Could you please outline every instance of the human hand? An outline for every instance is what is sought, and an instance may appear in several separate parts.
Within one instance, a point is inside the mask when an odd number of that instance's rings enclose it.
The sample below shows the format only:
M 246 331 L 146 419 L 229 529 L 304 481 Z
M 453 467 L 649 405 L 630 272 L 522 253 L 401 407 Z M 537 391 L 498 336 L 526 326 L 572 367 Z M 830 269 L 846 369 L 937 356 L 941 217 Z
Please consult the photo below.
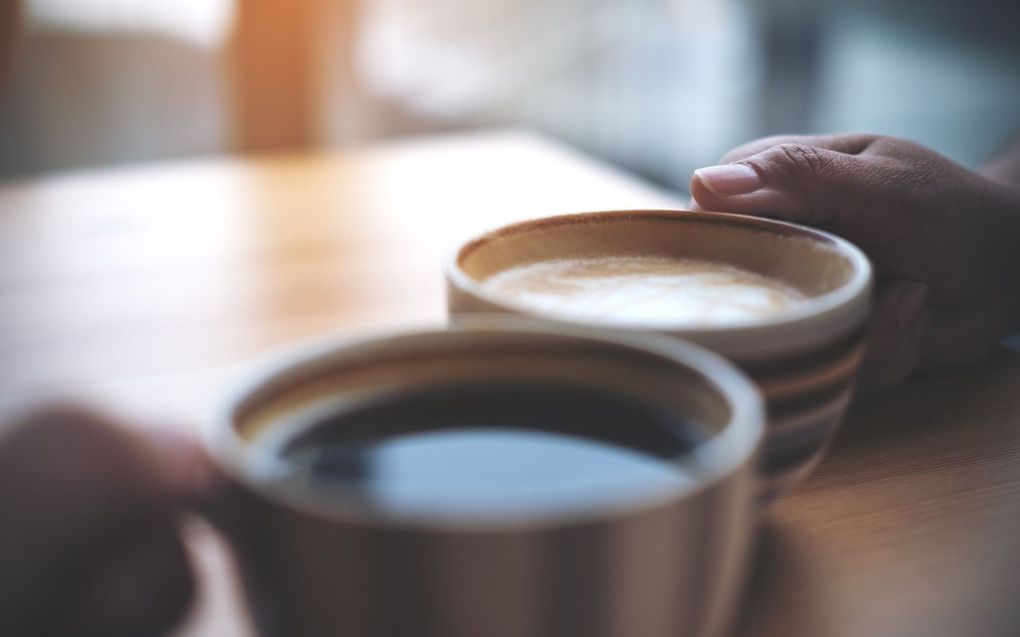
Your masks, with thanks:
M 192 598 L 191 570 L 175 526 L 178 507 L 195 498 L 201 484 L 202 458 L 183 438 L 155 437 L 123 429 L 94 414 L 75 409 L 53 408 L 24 417 L 20 422 L 0 426 L 0 574 L 0 634 L 40 637 L 122 637 L 157 634 L 177 621 Z
M 941 369 L 969 364 L 985 356 L 1003 335 L 1017 326 L 1020 307 L 1020 190 L 974 173 L 925 148 L 901 139 L 869 135 L 840 135 L 834 136 L 765 138 L 737 148 L 724 157 L 721 165 L 696 170 L 689 186 L 698 209 L 767 216 L 823 228 L 856 243 L 869 255 L 876 268 L 877 294 L 861 381 L 866 390 L 882 389 L 903 379 L 916 370 Z
M 18 43 L 22 20 L 21 15 L 23 11 L 21 0 L 0 0 L 0 89 L 4 88 L 7 82 L 9 73 Z

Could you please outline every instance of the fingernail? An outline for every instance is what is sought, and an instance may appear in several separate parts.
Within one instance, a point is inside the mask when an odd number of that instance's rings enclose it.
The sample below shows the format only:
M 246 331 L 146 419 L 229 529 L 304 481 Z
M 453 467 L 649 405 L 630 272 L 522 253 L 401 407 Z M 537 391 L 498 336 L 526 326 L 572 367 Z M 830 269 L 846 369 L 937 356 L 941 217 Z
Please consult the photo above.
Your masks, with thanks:
M 902 332 L 916 323 L 924 307 L 928 293 L 928 286 L 919 282 L 904 282 L 900 291 L 896 309 L 897 325 Z
M 750 167 L 742 164 L 727 164 L 702 168 L 695 170 L 694 175 L 707 189 L 719 196 L 731 196 L 752 193 L 761 186 L 761 179 L 756 171 Z

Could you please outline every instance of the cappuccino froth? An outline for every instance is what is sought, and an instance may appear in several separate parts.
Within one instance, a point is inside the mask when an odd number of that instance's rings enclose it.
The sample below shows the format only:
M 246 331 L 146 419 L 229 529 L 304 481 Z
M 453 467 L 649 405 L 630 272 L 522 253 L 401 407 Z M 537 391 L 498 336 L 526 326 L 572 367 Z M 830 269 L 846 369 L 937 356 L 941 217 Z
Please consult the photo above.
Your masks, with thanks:
M 543 261 L 506 270 L 486 279 L 483 284 L 486 290 L 532 311 L 569 320 L 621 326 L 699 325 L 714 326 L 740 325 L 757 322 L 790 311 L 807 298 L 804 294 L 783 282 L 725 264 L 693 259 L 650 256 L 637 256 Z

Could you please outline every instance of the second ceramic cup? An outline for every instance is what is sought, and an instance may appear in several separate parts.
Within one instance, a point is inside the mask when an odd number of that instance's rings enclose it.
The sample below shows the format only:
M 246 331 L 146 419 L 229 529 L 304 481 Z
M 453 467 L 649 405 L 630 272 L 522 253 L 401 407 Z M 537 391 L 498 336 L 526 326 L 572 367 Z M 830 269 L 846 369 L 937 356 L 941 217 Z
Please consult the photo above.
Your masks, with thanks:
M 851 398 L 862 353 L 863 328 L 869 311 L 872 271 L 868 259 L 857 247 L 828 233 L 783 222 L 729 214 L 658 210 L 639 210 L 584 213 L 533 220 L 494 230 L 465 243 L 447 262 L 448 310 L 455 321 L 481 312 L 532 316 L 550 324 L 591 324 L 577 307 L 532 304 L 489 284 L 503 273 L 543 264 L 619 259 L 626 269 L 635 258 L 686 259 L 733 268 L 782 284 L 804 298 L 787 310 L 734 324 L 691 321 L 690 316 L 671 320 L 661 318 L 645 323 L 631 314 L 625 322 L 615 321 L 612 309 L 602 309 L 597 325 L 636 332 L 663 333 L 703 345 L 734 361 L 752 377 L 767 399 L 768 423 L 764 445 L 766 481 L 761 497 L 774 498 L 809 472 L 819 462 L 840 423 Z M 555 297 L 563 279 L 554 280 L 543 298 Z
M 728 362 L 696 346 L 664 338 L 528 326 L 506 317 L 469 327 L 413 332 L 325 343 L 274 363 L 241 387 L 207 430 L 206 449 L 230 485 L 206 513 L 234 540 L 256 622 L 265 637 L 718 637 L 733 618 L 757 525 L 756 484 L 763 415 L 761 399 L 749 380 Z

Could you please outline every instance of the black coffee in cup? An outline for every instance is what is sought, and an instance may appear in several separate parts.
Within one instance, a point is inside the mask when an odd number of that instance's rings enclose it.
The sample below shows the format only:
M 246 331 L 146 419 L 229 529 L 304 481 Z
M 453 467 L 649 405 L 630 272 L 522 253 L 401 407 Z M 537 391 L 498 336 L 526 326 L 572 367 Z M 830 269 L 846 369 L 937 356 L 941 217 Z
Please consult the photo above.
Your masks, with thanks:
M 763 415 L 760 397 L 749 381 L 723 359 L 674 339 L 532 324 L 527 321 L 477 318 L 448 328 L 329 343 L 276 361 L 248 380 L 206 430 L 206 448 L 227 481 L 209 510 L 234 543 L 257 624 L 264 637 L 444 637 L 580 635 L 591 637 L 704 637 L 721 634 L 734 611 L 757 522 L 755 499 Z
M 563 383 L 487 382 L 436 385 L 382 393 L 301 418 L 276 429 L 287 433 L 264 437 L 263 476 L 279 485 L 327 498 L 342 498 L 391 513 L 420 513 L 466 515 L 497 515 L 603 504 L 676 488 L 693 480 L 684 468 L 684 459 L 707 435 L 700 427 L 678 417 L 675 410 L 620 394 Z

